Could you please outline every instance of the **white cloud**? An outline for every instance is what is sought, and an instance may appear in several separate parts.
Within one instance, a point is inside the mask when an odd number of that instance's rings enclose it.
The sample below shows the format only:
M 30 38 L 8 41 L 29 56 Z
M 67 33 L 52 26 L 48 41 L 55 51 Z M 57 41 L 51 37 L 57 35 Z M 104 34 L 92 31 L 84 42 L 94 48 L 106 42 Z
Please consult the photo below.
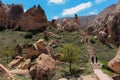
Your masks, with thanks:
M 106 1 L 107 0 L 96 0 L 94 1 L 98 4 Z
M 92 6 L 92 3 L 90 2 L 86 2 L 88 3 L 83 3 L 71 8 L 65 9 L 63 11 L 62 16 L 68 15 L 72 15 L 76 13 L 86 9 Z
M 90 12 L 89 15 L 96 15 L 98 13 L 94 12 Z
M 60 4 L 64 4 L 65 2 L 65 0 L 48 0 L 49 3 Z
M 59 17 L 58 16 L 54 16 L 53 19 L 58 19 Z

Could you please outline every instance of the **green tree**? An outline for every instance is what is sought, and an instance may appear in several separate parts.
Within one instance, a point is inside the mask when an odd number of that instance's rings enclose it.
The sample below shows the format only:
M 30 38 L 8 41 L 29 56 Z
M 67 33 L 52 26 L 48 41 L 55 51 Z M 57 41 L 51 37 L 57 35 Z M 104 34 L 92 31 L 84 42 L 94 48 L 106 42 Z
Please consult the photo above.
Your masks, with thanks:
M 64 55 L 61 59 L 64 61 L 69 63 L 69 71 L 71 77 L 72 74 L 72 65 L 77 62 L 80 58 L 80 53 L 79 55 L 80 51 L 80 50 L 78 46 L 74 45 L 69 43 L 70 44 L 65 44 L 61 47 L 63 48 L 60 48 L 60 50 Z

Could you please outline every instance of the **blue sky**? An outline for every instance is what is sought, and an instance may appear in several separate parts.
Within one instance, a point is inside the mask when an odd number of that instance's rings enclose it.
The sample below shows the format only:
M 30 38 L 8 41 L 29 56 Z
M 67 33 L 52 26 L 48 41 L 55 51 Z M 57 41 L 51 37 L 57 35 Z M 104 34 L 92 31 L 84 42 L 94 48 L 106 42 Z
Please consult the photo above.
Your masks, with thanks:
M 22 4 L 24 8 L 24 10 L 26 10 L 30 8 L 34 5 L 36 5 L 40 4 L 43 9 L 44 9 L 47 16 L 47 19 L 50 20 L 58 18 L 67 17 L 73 17 L 76 12 L 78 15 L 79 16 L 83 16 L 97 14 L 105 8 L 109 6 L 118 2 L 118 0 L 3 0 L 1 1 L 5 4 L 13 4 L 11 3 L 18 4 Z

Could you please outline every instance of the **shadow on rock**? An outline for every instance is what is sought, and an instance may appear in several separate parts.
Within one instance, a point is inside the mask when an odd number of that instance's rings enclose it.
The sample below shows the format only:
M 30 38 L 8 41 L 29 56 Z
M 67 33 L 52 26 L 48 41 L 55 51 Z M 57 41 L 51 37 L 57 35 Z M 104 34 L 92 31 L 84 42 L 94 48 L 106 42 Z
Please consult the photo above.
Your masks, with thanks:
M 114 80 L 120 80 L 120 76 L 116 76 L 112 77 L 113 79 Z

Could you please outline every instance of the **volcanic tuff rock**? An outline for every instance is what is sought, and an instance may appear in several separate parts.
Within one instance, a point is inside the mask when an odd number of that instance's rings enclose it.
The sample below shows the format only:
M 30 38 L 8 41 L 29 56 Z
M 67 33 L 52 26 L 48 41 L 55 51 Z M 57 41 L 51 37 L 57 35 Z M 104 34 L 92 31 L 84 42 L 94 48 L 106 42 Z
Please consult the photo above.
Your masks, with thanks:
M 19 26 L 21 30 L 25 31 L 29 31 L 36 30 L 44 31 L 48 25 L 48 21 L 47 20 L 46 15 L 43 9 L 38 5 L 38 7 L 34 6 L 26 11 L 22 16 L 18 22 L 18 26 Z
M 107 29 L 106 32 L 107 36 L 110 36 L 107 38 L 106 39 L 110 38 L 110 42 L 114 43 L 117 47 L 118 46 L 120 45 L 120 2 L 118 2 L 118 3 L 107 8 L 102 11 L 89 25 L 90 25 L 88 29 L 88 33 L 91 33 L 92 31 L 92 34 L 97 34 L 97 33 L 105 28 Z

